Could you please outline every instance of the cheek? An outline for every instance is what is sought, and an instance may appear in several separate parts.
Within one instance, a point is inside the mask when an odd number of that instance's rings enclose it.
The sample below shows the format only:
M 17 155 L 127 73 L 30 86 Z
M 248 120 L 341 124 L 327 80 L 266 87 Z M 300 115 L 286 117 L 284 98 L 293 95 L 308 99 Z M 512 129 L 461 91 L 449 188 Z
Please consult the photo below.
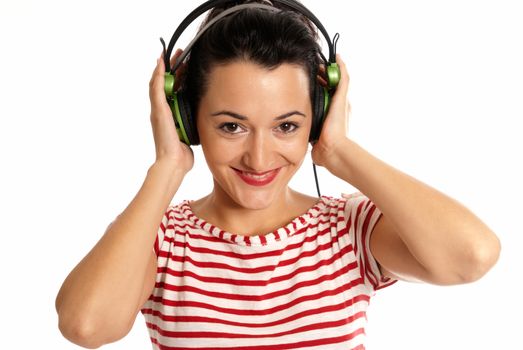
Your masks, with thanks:
M 202 133 L 200 139 L 203 152 L 208 165 L 211 169 L 218 165 L 226 164 L 231 163 L 234 159 L 238 157 L 239 147 L 232 147 L 215 136 L 217 135 L 211 135 Z
M 304 158 L 309 148 L 309 137 L 311 126 L 310 118 L 309 120 L 301 125 L 300 129 L 299 134 L 292 137 L 287 140 L 289 141 L 282 141 L 282 150 L 283 152 L 293 156 L 293 158 Z
M 306 135 L 297 135 L 293 137 L 288 140 L 279 140 L 278 143 L 277 153 L 282 157 L 286 159 L 289 163 L 293 164 L 298 165 L 302 163 L 308 151 L 308 130 Z
M 241 156 L 241 148 L 233 145 L 223 138 L 219 137 L 211 125 L 208 125 L 198 130 L 203 153 L 209 168 L 212 171 L 216 170 L 218 166 L 231 164 Z

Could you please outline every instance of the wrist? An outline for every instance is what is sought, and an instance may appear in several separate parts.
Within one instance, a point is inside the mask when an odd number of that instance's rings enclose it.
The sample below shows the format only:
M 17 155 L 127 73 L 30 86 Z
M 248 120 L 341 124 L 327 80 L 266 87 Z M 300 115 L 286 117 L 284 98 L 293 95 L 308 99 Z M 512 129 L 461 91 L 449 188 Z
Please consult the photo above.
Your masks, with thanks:
M 160 182 L 164 184 L 167 188 L 167 192 L 174 194 L 178 189 L 181 183 L 187 172 L 183 169 L 175 162 L 169 159 L 157 159 L 149 168 L 147 172 L 147 176 L 151 177 Z
M 349 150 L 352 146 L 352 141 L 347 138 L 343 138 L 336 142 L 330 144 L 326 146 L 324 152 L 325 156 L 324 167 L 331 171 L 340 165 L 340 161 Z
M 184 169 L 184 167 L 180 165 L 180 162 L 172 158 L 164 157 L 162 158 L 157 158 L 149 168 L 150 169 L 160 169 L 160 171 L 163 171 L 168 172 L 172 174 L 175 174 L 184 176 L 188 171 Z
M 339 178 L 346 180 L 350 176 L 353 165 L 352 165 L 357 159 L 359 146 L 353 141 L 347 138 L 342 140 L 331 146 L 330 152 L 328 157 L 326 157 L 325 168 L 334 175 Z

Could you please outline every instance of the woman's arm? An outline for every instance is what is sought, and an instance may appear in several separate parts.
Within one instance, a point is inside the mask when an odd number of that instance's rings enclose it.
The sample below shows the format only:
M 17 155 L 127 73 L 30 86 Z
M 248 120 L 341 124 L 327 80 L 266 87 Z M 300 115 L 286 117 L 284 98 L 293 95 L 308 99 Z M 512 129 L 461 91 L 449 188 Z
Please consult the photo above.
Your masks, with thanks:
M 179 170 L 177 164 L 166 161 L 157 161 L 149 169 L 142 187 L 126 209 L 118 216 L 95 246 L 72 271 L 65 280 L 56 298 L 56 307 L 59 317 L 59 328 L 63 335 L 72 342 L 85 347 L 94 348 L 121 338 L 129 332 L 141 307 L 153 290 L 156 273 L 156 258 L 153 247 L 157 232 L 165 212 L 182 181 L 185 171 Z
M 341 78 L 322 128 L 320 138 L 313 148 L 311 156 L 315 164 L 326 167 L 330 172 L 357 188 L 373 202 L 383 213 L 373 230 L 370 241 L 370 248 L 385 276 L 407 280 L 423 281 L 436 284 L 454 284 L 474 281 L 486 273 L 498 259 L 500 248 L 500 242 L 494 233 L 470 211 L 455 200 L 383 162 L 346 137 L 350 105 L 347 98 L 349 85 L 349 77 L 345 64 L 338 53 L 337 60 L 340 68 Z
M 190 171 L 195 160 L 191 149 L 179 140 L 170 108 L 167 102 L 164 90 L 164 79 L 165 69 L 162 55 L 158 60 L 149 83 L 149 96 L 151 104 L 151 113 L 150 117 L 156 152 L 156 161 L 149 169 L 145 180 L 140 190 L 125 210 L 116 218 L 96 245 L 73 270 L 65 280 L 56 298 L 56 307 L 59 317 L 59 327 L 64 336 L 73 342 L 84 347 L 95 348 L 103 344 L 115 341 L 126 335 L 131 328 L 140 309 L 153 289 L 156 275 L 156 258 L 153 247 L 160 224 L 167 208 L 179 187 L 186 173 Z M 172 65 L 182 52 L 179 48 L 171 60 Z
M 383 162 L 369 153 L 353 141 L 346 139 L 331 152 L 325 167 L 332 173 L 357 188 L 370 199 L 383 213 L 373 230 L 370 243 L 370 248 L 385 276 L 407 280 L 422 281 L 441 285 L 464 283 L 476 280 L 485 274 L 497 261 L 500 250 L 500 243 L 495 234 L 474 214 L 455 200 Z

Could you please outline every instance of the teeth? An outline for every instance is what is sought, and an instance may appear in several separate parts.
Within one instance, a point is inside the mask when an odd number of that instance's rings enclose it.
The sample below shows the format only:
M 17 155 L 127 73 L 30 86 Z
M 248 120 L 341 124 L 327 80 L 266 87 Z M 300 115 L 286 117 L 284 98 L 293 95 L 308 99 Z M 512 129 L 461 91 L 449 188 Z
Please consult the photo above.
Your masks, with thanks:
M 242 174 L 248 177 L 252 178 L 256 180 L 263 180 L 270 176 L 272 172 L 262 175 L 254 175 L 256 174 L 242 172 Z

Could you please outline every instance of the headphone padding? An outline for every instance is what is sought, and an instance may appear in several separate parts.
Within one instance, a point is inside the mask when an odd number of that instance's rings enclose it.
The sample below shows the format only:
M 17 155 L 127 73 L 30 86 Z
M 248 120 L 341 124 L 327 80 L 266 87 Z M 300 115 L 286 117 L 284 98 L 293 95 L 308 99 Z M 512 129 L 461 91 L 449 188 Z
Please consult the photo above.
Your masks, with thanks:
M 187 98 L 186 99 L 182 91 L 177 94 L 178 103 L 180 111 L 180 116 L 183 122 L 184 128 L 187 136 L 191 145 L 199 145 L 199 139 L 197 129 L 191 114 L 191 110 L 190 105 Z
M 314 103 L 313 108 L 313 114 L 311 130 L 309 138 L 309 142 L 316 141 L 318 140 L 320 134 L 324 116 L 324 104 L 325 102 L 324 89 L 321 85 L 317 84 L 315 86 L 313 99 Z

